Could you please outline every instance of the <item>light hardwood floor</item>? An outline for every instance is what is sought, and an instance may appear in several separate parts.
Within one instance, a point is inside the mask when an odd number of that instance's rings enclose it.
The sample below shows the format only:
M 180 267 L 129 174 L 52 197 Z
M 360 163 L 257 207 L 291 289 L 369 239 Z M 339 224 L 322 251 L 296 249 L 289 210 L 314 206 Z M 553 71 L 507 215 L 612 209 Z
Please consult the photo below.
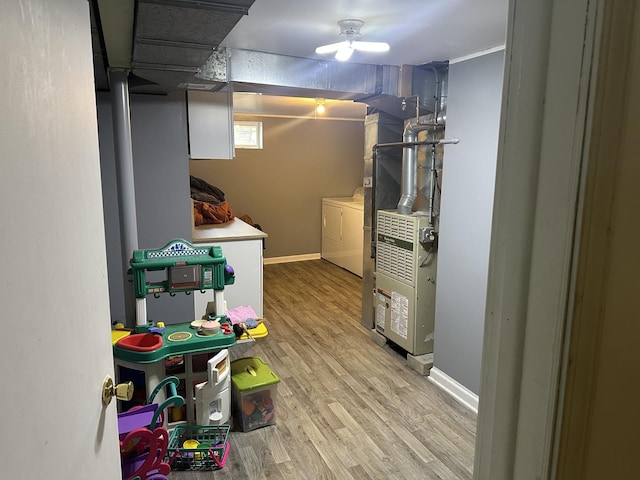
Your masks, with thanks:
M 422 376 L 407 367 L 405 355 L 387 346 L 381 347 L 371 341 L 369 331 L 360 325 L 361 307 L 361 280 L 356 276 L 324 260 L 269 265 L 264 266 L 264 314 L 270 334 L 257 342 L 241 356 L 260 356 L 280 378 L 276 403 L 277 416 L 276 425 L 248 432 L 231 432 L 230 437 L 230 452 L 225 468 L 212 472 L 171 472 L 170 479 L 232 479 L 237 480 L 270 479 L 374 479 L 470 479 L 472 475 L 476 418 Z

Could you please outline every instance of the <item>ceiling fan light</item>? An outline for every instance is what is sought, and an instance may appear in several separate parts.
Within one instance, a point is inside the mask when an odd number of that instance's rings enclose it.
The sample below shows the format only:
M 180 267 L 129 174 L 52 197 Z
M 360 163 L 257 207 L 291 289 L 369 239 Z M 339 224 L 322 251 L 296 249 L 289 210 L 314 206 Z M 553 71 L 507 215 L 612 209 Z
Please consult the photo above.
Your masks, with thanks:
M 341 41 L 343 42 L 339 42 L 322 46 L 317 47 L 315 50 L 316 54 L 325 55 L 336 52 L 341 48 L 348 45 L 348 41 Z
M 346 45 L 342 47 L 336 52 L 335 59 L 339 61 L 347 61 L 352 55 L 354 50 L 353 46 L 349 45 Z
M 345 19 L 337 22 L 340 29 L 340 35 L 353 36 L 359 36 L 361 27 L 363 26 L 365 22 L 361 20 L 357 19 Z
M 372 42 L 354 41 L 353 46 L 355 49 L 367 52 L 378 53 L 388 52 L 390 48 L 388 43 L 384 42 Z

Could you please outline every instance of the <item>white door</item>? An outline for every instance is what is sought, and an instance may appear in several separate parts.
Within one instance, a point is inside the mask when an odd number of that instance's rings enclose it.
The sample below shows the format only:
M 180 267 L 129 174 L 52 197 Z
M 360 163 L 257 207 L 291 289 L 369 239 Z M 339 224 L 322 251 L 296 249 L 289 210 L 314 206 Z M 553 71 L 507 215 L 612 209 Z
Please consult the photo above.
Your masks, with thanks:
M 3 396 L 0 435 L 0 461 L 3 479 L 120 479 L 115 400 L 104 409 L 100 396 L 104 376 L 113 374 L 110 339 L 108 291 L 88 3 L 84 0 L 26 0 L 19 2 L 0 2 L 0 84 L 3 90 L 0 99 L 0 247 L 2 255 L 0 281 L 0 364 Z
M 322 231 L 321 254 L 322 258 L 337 264 L 341 264 L 342 236 L 342 208 L 338 206 L 323 200 L 322 209 Z
M 343 260 L 343 267 L 362 278 L 363 272 L 363 225 L 364 221 L 363 208 L 357 206 L 345 206 L 342 210 L 342 247 L 344 255 Z

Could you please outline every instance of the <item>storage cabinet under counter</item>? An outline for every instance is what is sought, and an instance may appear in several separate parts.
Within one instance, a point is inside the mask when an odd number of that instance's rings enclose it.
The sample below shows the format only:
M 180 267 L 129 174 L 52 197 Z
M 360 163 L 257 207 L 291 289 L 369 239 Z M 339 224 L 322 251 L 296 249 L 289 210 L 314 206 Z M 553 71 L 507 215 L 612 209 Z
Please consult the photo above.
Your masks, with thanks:
M 322 202 L 322 238 L 321 257 L 361 277 L 363 273 L 363 235 L 364 209 L 362 197 L 355 196 L 352 197 L 324 198 Z
M 220 246 L 228 264 L 234 268 L 235 274 L 235 282 L 224 289 L 224 297 L 228 309 L 243 306 L 251 306 L 259 318 L 263 316 L 263 242 L 267 234 L 237 218 L 228 223 L 219 225 L 203 225 L 193 228 L 193 244 L 213 246 Z M 197 319 L 206 312 L 207 303 L 213 300 L 213 291 L 208 291 L 203 294 L 198 292 L 194 293 L 194 306 Z

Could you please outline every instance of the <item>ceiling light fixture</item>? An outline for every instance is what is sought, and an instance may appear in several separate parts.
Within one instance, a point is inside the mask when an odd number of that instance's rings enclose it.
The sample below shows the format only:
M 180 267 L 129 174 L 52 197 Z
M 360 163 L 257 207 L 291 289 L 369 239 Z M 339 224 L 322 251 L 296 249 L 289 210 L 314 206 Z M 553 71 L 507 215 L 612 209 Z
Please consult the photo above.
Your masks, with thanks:
M 316 101 L 316 113 L 319 114 L 324 114 L 325 110 L 325 100 L 323 99 L 317 98 Z
M 356 19 L 347 19 L 338 21 L 340 29 L 340 35 L 347 37 L 344 41 L 321 46 L 316 48 L 315 53 L 322 55 L 326 55 L 335 53 L 335 59 L 339 61 L 345 61 L 349 59 L 355 50 L 358 50 L 367 52 L 380 53 L 388 51 L 390 47 L 386 42 L 359 41 L 354 39 L 361 35 L 360 30 L 364 22 Z
M 353 46 L 350 44 L 344 44 L 346 45 L 341 46 L 339 50 L 337 51 L 335 55 L 335 59 L 339 61 L 345 61 L 349 59 L 352 55 L 354 50 Z

